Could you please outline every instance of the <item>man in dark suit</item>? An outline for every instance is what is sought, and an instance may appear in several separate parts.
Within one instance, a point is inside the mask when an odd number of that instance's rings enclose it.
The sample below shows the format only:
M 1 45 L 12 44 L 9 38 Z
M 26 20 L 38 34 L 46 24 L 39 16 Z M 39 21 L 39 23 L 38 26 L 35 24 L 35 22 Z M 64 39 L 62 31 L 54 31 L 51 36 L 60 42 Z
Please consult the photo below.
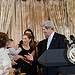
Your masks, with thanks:
M 38 56 L 42 55 L 44 52 L 44 51 L 50 49 L 48 50 L 53 49 L 67 49 L 67 44 L 64 42 L 65 36 L 57 33 L 55 32 L 54 31 L 54 25 L 51 21 L 47 21 L 42 24 L 42 28 L 44 35 L 47 35 L 47 38 L 43 40 L 40 42 L 39 41 L 38 48 Z M 58 75 L 57 71 L 55 70 L 57 69 L 53 67 L 49 67 L 43 66 L 43 75 Z

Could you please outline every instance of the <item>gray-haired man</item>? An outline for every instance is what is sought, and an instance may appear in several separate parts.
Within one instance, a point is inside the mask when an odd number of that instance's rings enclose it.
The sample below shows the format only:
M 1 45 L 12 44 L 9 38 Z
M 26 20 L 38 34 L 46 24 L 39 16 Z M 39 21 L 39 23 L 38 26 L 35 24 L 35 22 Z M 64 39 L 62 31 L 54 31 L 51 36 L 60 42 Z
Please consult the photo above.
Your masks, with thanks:
M 42 44 L 42 48 L 41 49 L 38 47 L 39 50 L 41 50 L 41 54 L 40 55 L 46 50 L 51 49 L 67 49 L 67 45 L 68 44 L 64 43 L 64 38 L 62 38 L 66 36 L 59 34 L 54 31 L 54 25 L 52 21 L 48 21 L 44 22 L 41 26 L 42 26 L 42 29 L 45 36 L 45 34 L 49 37 L 45 39 Z M 55 68 L 53 67 L 49 67 L 43 66 L 43 75 L 58 75 L 58 74 Z

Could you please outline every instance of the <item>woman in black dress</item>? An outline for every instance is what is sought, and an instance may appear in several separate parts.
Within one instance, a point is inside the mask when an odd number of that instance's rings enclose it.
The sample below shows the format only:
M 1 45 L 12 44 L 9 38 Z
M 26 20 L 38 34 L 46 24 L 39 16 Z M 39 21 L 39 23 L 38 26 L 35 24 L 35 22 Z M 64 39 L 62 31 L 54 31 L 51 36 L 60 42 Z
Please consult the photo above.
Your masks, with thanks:
M 20 68 L 21 68 L 21 73 L 26 73 L 26 75 L 37 75 L 37 67 L 36 63 L 32 62 L 27 60 L 24 55 L 28 55 L 28 53 L 33 54 L 31 55 L 35 56 L 35 50 L 34 49 L 35 45 L 34 47 L 34 42 L 31 35 L 27 33 L 26 32 L 23 36 L 23 44 L 21 46 L 22 50 L 18 55 L 14 57 L 14 59 L 18 64 L 15 66 L 13 67 L 17 69 Z

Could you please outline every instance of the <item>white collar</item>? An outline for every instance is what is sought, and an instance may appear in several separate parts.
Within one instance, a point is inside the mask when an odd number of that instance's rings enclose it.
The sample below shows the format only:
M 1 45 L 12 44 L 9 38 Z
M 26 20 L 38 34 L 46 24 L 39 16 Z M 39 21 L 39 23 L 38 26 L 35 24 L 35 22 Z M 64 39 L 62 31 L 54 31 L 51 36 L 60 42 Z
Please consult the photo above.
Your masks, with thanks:
M 55 32 L 53 32 L 50 36 L 52 41 L 53 35 L 54 37 Z
M 53 37 L 55 32 L 54 32 L 49 36 Z

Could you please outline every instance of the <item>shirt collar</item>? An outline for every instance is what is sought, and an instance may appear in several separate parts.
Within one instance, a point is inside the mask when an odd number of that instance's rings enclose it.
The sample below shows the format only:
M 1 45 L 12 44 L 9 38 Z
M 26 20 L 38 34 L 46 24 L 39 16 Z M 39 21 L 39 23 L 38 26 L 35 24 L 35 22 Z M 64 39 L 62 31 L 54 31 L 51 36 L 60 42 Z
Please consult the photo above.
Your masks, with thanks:
M 55 33 L 54 31 L 48 38 L 48 39 L 51 38 L 51 41 Z
M 50 36 L 53 38 L 55 32 L 53 32 Z

